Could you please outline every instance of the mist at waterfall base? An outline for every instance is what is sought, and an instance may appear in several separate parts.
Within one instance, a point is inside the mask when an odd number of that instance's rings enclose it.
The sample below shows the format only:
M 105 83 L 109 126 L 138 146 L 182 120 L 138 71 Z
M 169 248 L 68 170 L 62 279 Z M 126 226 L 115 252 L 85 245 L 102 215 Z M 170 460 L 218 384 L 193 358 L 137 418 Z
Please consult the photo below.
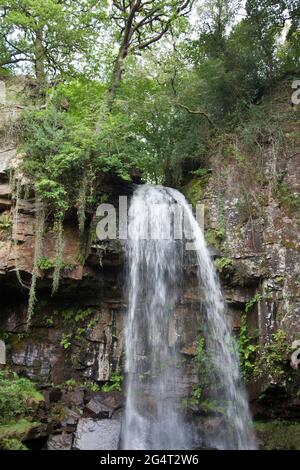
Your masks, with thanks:
M 134 192 L 129 209 L 128 238 L 126 249 L 128 271 L 127 275 L 128 283 L 127 287 L 128 305 L 125 330 L 126 376 L 126 403 L 122 431 L 122 448 L 148 450 L 178 450 L 202 448 L 235 449 L 255 449 L 255 442 L 246 394 L 240 376 L 237 349 L 230 328 L 218 280 L 202 232 L 184 196 L 176 190 L 160 186 L 141 185 Z M 181 342 L 175 311 L 181 299 L 186 270 L 194 266 L 201 299 L 199 303 L 199 324 L 194 327 L 204 336 L 206 355 L 209 361 L 209 383 L 204 391 L 209 399 L 220 405 L 222 412 L 220 423 L 212 434 L 188 417 L 184 384 L 188 381 L 184 355 L 180 354 Z M 174 210 L 179 208 L 190 227 L 195 250 L 186 250 L 186 239 L 174 239 L 170 234 L 170 221 L 174 220 Z M 145 228 L 151 230 L 151 238 L 145 239 Z M 199 382 L 203 371 L 199 370 Z

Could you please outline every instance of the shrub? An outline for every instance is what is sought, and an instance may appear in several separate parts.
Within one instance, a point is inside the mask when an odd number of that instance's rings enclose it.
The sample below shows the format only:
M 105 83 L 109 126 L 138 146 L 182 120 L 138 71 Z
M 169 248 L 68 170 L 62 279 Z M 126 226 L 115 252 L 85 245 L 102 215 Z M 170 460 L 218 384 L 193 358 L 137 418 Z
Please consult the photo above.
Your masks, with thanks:
M 257 356 L 254 369 L 254 375 L 258 377 L 267 376 L 271 377 L 274 380 L 284 380 L 287 378 L 289 371 L 289 358 L 292 351 L 288 339 L 287 333 L 279 329 L 276 333 L 273 334 L 271 341 L 263 345 L 260 345 L 257 349 Z
M 232 267 L 232 259 L 224 257 L 216 259 L 215 264 L 215 265 L 218 270 L 218 271 L 222 272 L 231 267 Z
M 29 379 L 20 377 L 16 374 L 8 371 L 0 371 L 0 423 L 6 423 L 16 418 L 17 417 L 29 415 L 43 399 L 43 395 L 39 392 L 37 390 L 34 384 Z
M 42 270 L 48 270 L 52 268 L 54 268 L 55 263 L 52 260 L 45 257 L 40 257 L 38 261 L 38 268 Z
M 262 298 L 261 294 L 257 293 L 256 292 L 255 296 L 246 303 L 244 312 L 242 316 L 242 322 L 238 340 L 238 350 L 239 352 L 242 371 L 244 378 L 247 379 L 251 376 L 255 368 L 255 361 L 256 353 L 258 346 L 253 343 L 253 338 L 248 334 L 247 314 Z
M 121 391 L 122 389 L 123 377 L 117 372 L 116 372 L 112 374 L 112 375 L 109 382 L 104 385 L 103 384 L 102 391 L 103 391 L 108 393 L 114 391 Z
M 258 436 L 262 443 L 261 447 L 265 450 L 300 450 L 300 427 L 299 423 L 289 422 L 281 420 L 275 420 L 267 422 L 254 422 L 254 428 Z
M 0 230 L 9 230 L 11 226 L 11 222 L 8 214 L 7 213 L 3 213 L 0 217 Z

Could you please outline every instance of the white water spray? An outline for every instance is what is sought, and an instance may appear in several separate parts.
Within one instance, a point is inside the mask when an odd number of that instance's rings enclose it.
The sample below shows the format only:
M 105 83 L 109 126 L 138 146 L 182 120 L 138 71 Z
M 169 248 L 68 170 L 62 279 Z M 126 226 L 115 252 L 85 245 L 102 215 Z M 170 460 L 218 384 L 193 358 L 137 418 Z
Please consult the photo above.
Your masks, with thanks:
M 127 449 L 189 449 L 193 444 L 192 427 L 187 423 L 183 414 L 181 382 L 182 378 L 174 312 L 181 295 L 181 285 L 184 261 L 193 259 L 197 266 L 199 285 L 204 294 L 204 305 L 206 329 L 206 345 L 214 372 L 210 387 L 223 405 L 224 413 L 223 423 L 215 436 L 205 445 L 222 449 L 255 449 L 255 443 L 246 395 L 241 382 L 236 347 L 231 334 L 218 280 L 201 230 L 184 196 L 176 190 L 159 186 L 139 186 L 134 193 L 129 210 L 129 237 L 127 245 L 128 275 L 128 310 L 126 324 L 126 360 L 127 380 L 125 416 L 122 435 L 122 448 Z M 185 240 L 175 240 L 171 233 L 172 221 L 177 215 L 174 210 L 176 206 L 180 208 L 191 229 L 195 252 L 185 250 Z

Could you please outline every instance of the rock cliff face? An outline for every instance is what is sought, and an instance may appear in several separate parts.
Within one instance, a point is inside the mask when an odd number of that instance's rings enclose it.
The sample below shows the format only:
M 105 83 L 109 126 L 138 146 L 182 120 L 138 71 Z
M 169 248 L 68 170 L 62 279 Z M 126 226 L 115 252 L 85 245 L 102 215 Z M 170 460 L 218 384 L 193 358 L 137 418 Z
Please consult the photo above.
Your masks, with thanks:
M 14 120 L 30 98 L 34 85 L 24 78 L 16 78 L 0 82 L 0 126 L 2 133 L 0 153 L 0 290 L 1 296 L 0 329 L 7 351 L 7 363 L 17 372 L 38 382 L 45 396 L 45 405 L 39 410 L 42 429 L 26 440 L 32 445 L 32 438 L 39 439 L 43 447 L 49 434 L 48 448 L 84 448 L 83 428 L 88 425 L 91 418 L 103 419 L 112 416 L 113 438 L 116 447 L 119 410 L 122 405 L 122 393 L 114 391 L 123 362 L 123 321 L 126 308 L 123 289 L 125 280 L 124 257 L 121 242 L 112 242 L 90 246 L 84 265 L 79 261 L 80 238 L 76 221 L 71 216 L 64 222 L 63 251 L 64 267 L 61 274 L 61 283 L 59 293 L 51 298 L 52 267 L 40 269 L 37 288 L 38 301 L 30 330 L 26 326 L 28 286 L 30 281 L 34 255 L 36 202 L 29 197 L 19 201 L 19 214 L 17 222 L 13 216 L 14 196 L 9 176 L 10 169 L 16 166 L 18 160 L 16 144 L 9 132 L 9 123 Z M 292 145 L 281 154 L 275 152 L 271 142 L 262 142 L 264 156 L 260 170 L 263 183 L 258 184 L 251 171 L 241 176 L 236 160 L 225 162 L 212 158 L 211 171 L 205 177 L 191 179 L 183 189 L 189 198 L 204 203 L 206 207 L 206 230 L 208 242 L 213 245 L 234 332 L 239 335 L 243 322 L 245 307 L 257 296 L 247 316 L 247 331 L 256 344 L 267 345 L 278 330 L 283 331 L 290 346 L 300 337 L 300 237 L 297 213 L 274 196 L 274 180 L 280 172 L 281 181 L 291 194 L 300 196 L 300 146 Z M 297 394 L 298 372 L 281 380 L 273 376 L 272 371 L 259 378 L 249 377 L 249 391 L 255 416 L 266 418 L 282 418 L 295 419 L 300 416 L 300 402 Z M 185 359 L 188 380 L 183 386 L 188 397 L 192 397 L 194 388 L 198 382 L 196 347 L 199 330 L 195 327 L 199 322 L 199 294 L 193 287 L 193 273 L 187 276 L 182 298 L 176 312 L 182 354 Z M 45 236 L 43 256 L 47 259 L 54 259 L 55 234 L 48 230 Z M 200 419 L 206 416 L 205 426 L 217 426 L 218 415 L 200 409 Z M 288 88 L 280 92 L 281 109 L 288 114 L 295 111 L 289 108 Z M 299 132 L 299 128 L 286 125 L 283 130 L 286 134 Z M 102 385 L 108 383 L 107 393 L 96 391 L 95 384 Z M 113 188 L 114 198 L 122 194 L 122 188 Z M 287 369 L 291 368 L 289 354 L 285 359 Z M 26 287 L 21 286 L 17 276 L 17 271 Z M 99 422 L 99 426 L 105 434 L 105 424 Z M 74 440 L 74 433 L 79 419 L 80 423 Z M 195 410 L 193 404 L 188 411 L 193 414 Z
M 226 157 L 218 155 L 211 158 L 211 167 L 207 175 L 190 180 L 183 189 L 187 196 L 194 202 L 199 201 L 205 205 L 205 228 L 207 241 L 214 246 L 217 266 L 222 282 L 223 291 L 232 320 L 233 331 L 256 350 L 256 356 L 262 355 L 262 363 L 255 363 L 255 352 L 244 345 L 246 361 L 253 362 L 247 375 L 247 381 L 254 417 L 262 420 L 275 419 L 298 420 L 300 411 L 298 362 L 300 355 L 299 343 L 300 333 L 300 233 L 299 229 L 300 205 L 300 189 L 299 185 L 300 169 L 299 111 L 290 105 L 290 83 L 286 81 L 264 98 L 268 116 L 280 116 L 278 127 L 283 145 L 265 136 L 260 139 L 261 153 L 259 157 L 249 154 Z

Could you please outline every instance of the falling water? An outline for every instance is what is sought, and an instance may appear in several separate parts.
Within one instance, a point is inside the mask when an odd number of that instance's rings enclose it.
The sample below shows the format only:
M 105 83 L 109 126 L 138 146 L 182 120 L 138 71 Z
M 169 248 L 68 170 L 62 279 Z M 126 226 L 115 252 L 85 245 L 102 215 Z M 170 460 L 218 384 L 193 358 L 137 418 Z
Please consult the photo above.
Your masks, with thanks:
M 127 449 L 187 449 L 193 446 L 192 426 L 186 422 L 182 406 L 183 390 L 181 386 L 184 370 L 178 350 L 178 336 L 174 311 L 180 299 L 184 265 L 187 261 L 196 263 L 199 286 L 204 295 L 204 303 L 201 307 L 205 315 L 206 346 L 213 370 L 210 387 L 214 395 L 222 401 L 225 417 L 219 429 L 206 445 L 223 449 L 253 449 L 255 446 L 247 400 L 240 378 L 236 346 L 231 334 L 218 280 L 208 251 L 202 231 L 183 195 L 176 190 L 159 186 L 143 185 L 134 192 L 129 211 L 129 235 L 127 245 L 128 275 L 128 309 L 126 325 L 126 356 L 127 390 L 125 416 L 122 435 L 122 448 Z M 185 226 L 190 228 L 195 251 L 186 251 L 186 240 L 174 235 L 174 223 L 181 212 L 184 216 Z

